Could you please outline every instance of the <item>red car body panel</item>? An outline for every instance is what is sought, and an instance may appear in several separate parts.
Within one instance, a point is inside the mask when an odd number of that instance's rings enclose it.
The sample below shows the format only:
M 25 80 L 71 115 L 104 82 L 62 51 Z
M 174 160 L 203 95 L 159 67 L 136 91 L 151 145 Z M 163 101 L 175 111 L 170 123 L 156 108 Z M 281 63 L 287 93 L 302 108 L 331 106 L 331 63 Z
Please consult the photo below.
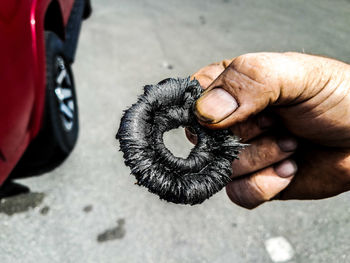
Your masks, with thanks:
M 44 110 L 45 88 L 45 81 L 46 77 L 45 68 L 44 25 L 45 14 L 51 0 L 12 0 L 1 2 L 0 7 L 0 93 L 0 185 L 2 184 L 22 155 L 29 143 L 38 133 L 40 129 Z M 64 25 L 66 26 L 74 1 L 75 0 L 58 0 Z

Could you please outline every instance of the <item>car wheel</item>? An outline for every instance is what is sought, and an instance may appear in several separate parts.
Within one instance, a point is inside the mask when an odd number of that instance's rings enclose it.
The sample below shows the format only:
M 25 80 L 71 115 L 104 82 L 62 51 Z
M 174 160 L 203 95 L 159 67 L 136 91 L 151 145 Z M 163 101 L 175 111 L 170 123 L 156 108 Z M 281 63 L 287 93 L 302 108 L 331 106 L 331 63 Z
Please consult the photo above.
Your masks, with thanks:
M 78 116 L 78 108 L 72 69 L 63 52 L 64 45 L 57 35 L 52 32 L 45 32 L 46 56 L 46 96 L 43 126 L 37 137 L 31 143 L 11 175 L 14 177 L 23 177 L 35 175 L 50 171 L 63 162 L 73 149 L 77 140 L 79 127 Z
M 47 94 L 46 112 L 45 121 L 47 120 L 50 133 L 52 132 L 54 142 L 61 152 L 67 155 L 71 152 L 77 140 L 79 124 L 78 121 L 78 109 L 73 76 L 70 64 L 66 60 L 63 54 L 63 42 L 52 32 L 45 33 L 46 45 L 46 60 L 47 76 L 46 80 Z

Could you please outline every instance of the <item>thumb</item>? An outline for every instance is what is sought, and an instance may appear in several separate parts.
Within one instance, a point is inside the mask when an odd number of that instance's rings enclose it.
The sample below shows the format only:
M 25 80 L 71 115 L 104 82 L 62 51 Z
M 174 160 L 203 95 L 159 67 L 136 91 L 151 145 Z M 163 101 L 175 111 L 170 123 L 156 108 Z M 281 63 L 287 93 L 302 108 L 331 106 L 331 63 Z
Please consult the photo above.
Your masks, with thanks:
M 211 128 L 226 128 L 240 122 L 247 120 L 250 116 L 258 113 L 270 105 L 287 105 L 291 103 L 295 104 L 311 97 L 317 93 L 317 87 L 308 87 L 315 83 L 322 88 L 322 80 L 317 82 L 312 80 L 312 76 L 315 76 L 315 65 L 322 67 L 325 58 L 297 53 L 254 53 L 242 55 L 236 58 L 231 63 L 214 81 L 196 102 L 195 108 L 195 112 L 199 120 L 202 124 Z

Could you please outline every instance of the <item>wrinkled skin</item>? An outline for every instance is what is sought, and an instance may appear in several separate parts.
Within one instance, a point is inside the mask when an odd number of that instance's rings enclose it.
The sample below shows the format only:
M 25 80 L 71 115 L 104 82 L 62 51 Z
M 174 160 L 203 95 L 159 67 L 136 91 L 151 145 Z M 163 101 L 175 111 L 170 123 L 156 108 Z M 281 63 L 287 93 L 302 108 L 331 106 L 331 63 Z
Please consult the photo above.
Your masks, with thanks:
M 350 65 L 328 58 L 297 53 L 251 53 L 210 65 L 201 69 L 193 75 L 206 90 L 196 103 L 196 114 L 201 124 L 213 129 L 229 128 L 245 142 L 251 144 L 240 154 L 240 160 L 233 162 L 233 180 L 226 188 L 227 194 L 234 203 L 249 209 L 254 208 L 266 201 L 274 199 L 319 199 L 333 196 L 350 190 Z M 186 130 L 188 138 L 195 143 L 197 137 Z

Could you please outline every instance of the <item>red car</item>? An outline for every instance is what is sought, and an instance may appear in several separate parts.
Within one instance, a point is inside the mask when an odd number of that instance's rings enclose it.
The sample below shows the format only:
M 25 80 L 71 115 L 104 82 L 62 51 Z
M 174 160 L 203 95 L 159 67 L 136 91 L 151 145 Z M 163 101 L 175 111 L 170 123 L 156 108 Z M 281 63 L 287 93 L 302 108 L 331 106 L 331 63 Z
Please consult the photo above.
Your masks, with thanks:
M 0 189 L 10 174 L 16 176 L 25 176 L 50 170 L 62 162 L 69 154 L 73 148 L 77 139 L 78 131 L 78 111 L 71 65 L 73 62 L 82 20 L 90 15 L 91 11 L 90 0 L 12 0 L 4 1 L 0 4 L 0 95 Z

